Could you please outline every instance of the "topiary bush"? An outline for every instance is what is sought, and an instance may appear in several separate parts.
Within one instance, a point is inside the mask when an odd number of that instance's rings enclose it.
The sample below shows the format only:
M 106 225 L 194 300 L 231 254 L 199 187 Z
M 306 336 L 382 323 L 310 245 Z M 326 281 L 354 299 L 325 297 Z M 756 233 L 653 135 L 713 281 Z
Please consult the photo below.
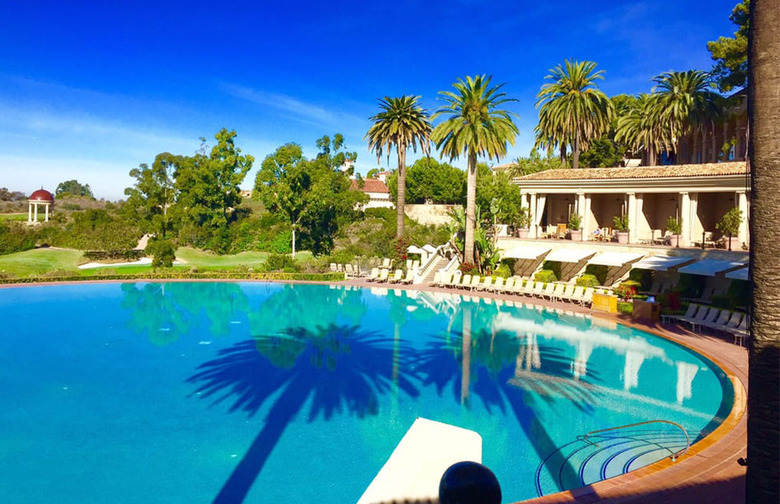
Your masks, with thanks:
M 502 264 L 496 269 L 495 274 L 495 276 L 500 277 L 507 278 L 511 276 L 512 276 L 512 272 L 507 264 Z
M 578 278 L 575 282 L 577 286 L 590 287 L 596 287 L 601 285 L 598 280 L 594 275 L 588 274 L 584 274 Z
M 609 266 L 590 264 L 586 266 L 585 273 L 586 274 L 594 276 L 598 281 L 598 285 L 604 285 L 606 281 L 606 278 L 609 272 Z
M 558 280 L 557 276 L 556 276 L 554 271 L 546 269 L 543 269 L 535 274 L 534 278 L 536 281 L 540 281 L 546 283 L 554 282 Z
M 542 265 L 543 270 L 549 270 L 553 272 L 555 276 L 556 280 L 562 278 L 561 271 L 562 263 L 557 261 L 544 261 L 543 266 Z

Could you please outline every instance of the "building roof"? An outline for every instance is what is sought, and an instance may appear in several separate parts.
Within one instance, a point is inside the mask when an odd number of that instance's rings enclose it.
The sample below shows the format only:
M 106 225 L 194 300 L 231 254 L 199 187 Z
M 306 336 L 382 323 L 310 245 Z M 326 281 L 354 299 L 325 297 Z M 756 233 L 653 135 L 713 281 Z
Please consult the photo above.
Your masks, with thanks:
M 560 181 L 591 180 L 624 179 L 675 178 L 713 176 L 736 175 L 746 174 L 747 168 L 744 161 L 734 162 L 676 165 L 628 168 L 596 168 L 572 169 L 556 169 L 539 172 L 516 178 L 515 181 Z
M 363 180 L 364 184 L 362 188 L 360 188 L 356 179 L 352 179 L 350 188 L 355 190 L 359 190 L 365 193 L 388 193 L 390 192 L 387 186 L 383 181 L 376 179 L 369 178 Z
M 30 195 L 29 199 L 30 201 L 53 202 L 55 197 L 48 191 L 41 188 L 41 189 L 35 191 Z

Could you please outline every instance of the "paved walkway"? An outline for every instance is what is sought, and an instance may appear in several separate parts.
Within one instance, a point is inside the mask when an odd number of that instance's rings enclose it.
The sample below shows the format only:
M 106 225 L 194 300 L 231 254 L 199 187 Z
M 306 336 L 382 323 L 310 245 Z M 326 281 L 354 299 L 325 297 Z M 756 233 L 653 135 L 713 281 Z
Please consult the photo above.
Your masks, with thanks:
M 694 333 L 678 328 L 634 323 L 631 318 L 594 312 L 593 316 L 612 320 L 677 341 L 705 355 L 715 362 L 733 378 L 736 393 L 735 404 L 731 414 L 722 425 L 706 438 L 692 446 L 690 451 L 674 463 L 667 459 L 630 473 L 582 488 L 525 501 L 524 504 L 623 502 L 642 503 L 687 504 L 693 502 L 704 502 L 712 504 L 745 504 L 745 468 L 737 463 L 738 458 L 746 456 L 746 413 L 748 358 L 747 350 L 726 339 Z M 499 298 L 508 301 L 522 301 L 555 308 L 591 313 L 589 309 L 566 303 L 557 303 L 524 297 L 470 292 L 471 296 Z M 409 289 L 455 293 L 460 291 L 421 285 L 410 286 L 371 283 L 356 279 L 342 282 L 347 285 Z

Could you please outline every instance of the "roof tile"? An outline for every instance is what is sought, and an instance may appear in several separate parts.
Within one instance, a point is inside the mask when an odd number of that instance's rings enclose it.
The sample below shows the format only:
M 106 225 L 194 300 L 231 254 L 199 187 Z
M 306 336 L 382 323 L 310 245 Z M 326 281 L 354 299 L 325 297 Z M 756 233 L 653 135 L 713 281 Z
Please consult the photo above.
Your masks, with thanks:
M 627 168 L 596 168 L 572 169 L 556 169 L 544 171 L 516 178 L 515 181 L 593 180 L 610 179 L 626 179 L 667 178 L 736 175 L 745 174 L 747 170 L 746 161 L 731 162 L 659 166 Z

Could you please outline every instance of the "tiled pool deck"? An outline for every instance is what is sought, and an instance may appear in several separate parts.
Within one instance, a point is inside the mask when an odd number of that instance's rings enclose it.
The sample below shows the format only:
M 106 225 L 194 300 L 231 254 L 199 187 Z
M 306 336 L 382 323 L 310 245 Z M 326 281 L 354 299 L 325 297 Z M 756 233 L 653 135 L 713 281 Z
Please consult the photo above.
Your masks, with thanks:
M 666 459 L 633 472 L 585 487 L 525 501 L 524 504 L 623 502 L 679 504 L 694 502 L 741 504 L 745 502 L 745 468 L 737 463 L 738 458 L 746 456 L 746 409 L 748 366 L 748 353 L 746 348 L 736 345 L 729 340 L 710 335 L 694 333 L 677 327 L 636 323 L 630 317 L 593 312 L 594 317 L 638 328 L 681 343 L 710 358 L 730 376 L 735 386 L 735 404 L 729 417 L 708 437 L 692 446 L 689 452 L 674 462 Z M 472 296 L 497 298 L 506 301 L 523 302 L 576 312 L 591 313 L 589 309 L 569 303 L 552 302 L 524 297 L 460 291 Z M 341 284 L 365 287 L 378 287 L 458 293 L 458 290 L 445 289 L 422 285 L 406 286 L 370 283 L 360 280 L 348 280 Z

